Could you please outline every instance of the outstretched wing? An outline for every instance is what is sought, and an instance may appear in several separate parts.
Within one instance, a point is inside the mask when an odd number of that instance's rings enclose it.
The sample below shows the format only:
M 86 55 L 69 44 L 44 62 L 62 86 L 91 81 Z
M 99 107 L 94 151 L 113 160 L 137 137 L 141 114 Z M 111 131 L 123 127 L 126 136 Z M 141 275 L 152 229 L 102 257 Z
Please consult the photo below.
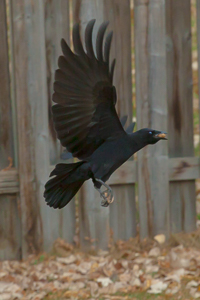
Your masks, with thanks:
M 86 53 L 84 50 L 80 37 L 79 24 L 74 25 L 73 32 L 73 41 L 75 53 L 72 52 L 64 40 L 61 41 L 62 50 L 64 55 L 59 57 L 58 64 L 59 68 L 55 73 L 55 78 L 53 100 L 57 104 L 52 107 L 53 114 L 53 118 L 57 135 L 60 140 L 62 145 L 74 156 L 83 159 L 89 157 L 106 139 L 115 137 L 126 134 L 120 122 L 115 109 L 116 99 L 116 92 L 115 88 L 112 84 L 115 61 L 114 59 L 110 69 L 109 64 L 109 56 L 112 37 L 112 32 L 109 33 L 103 43 L 105 31 L 108 24 L 104 22 L 100 27 L 97 34 L 96 47 L 96 57 L 95 55 L 92 43 L 92 33 L 95 20 L 91 20 L 88 24 L 85 31 L 85 41 Z

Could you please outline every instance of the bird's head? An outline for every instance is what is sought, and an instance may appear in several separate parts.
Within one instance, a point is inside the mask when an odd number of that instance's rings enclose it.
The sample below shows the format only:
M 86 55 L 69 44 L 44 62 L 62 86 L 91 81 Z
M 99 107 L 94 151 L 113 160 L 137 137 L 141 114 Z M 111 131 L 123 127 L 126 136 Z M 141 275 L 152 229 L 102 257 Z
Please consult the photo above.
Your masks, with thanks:
M 154 144 L 158 142 L 160 140 L 167 140 L 166 132 L 160 131 L 155 130 L 147 128 L 143 128 L 145 129 L 142 129 L 136 132 L 140 133 L 139 134 L 140 138 L 148 144 Z

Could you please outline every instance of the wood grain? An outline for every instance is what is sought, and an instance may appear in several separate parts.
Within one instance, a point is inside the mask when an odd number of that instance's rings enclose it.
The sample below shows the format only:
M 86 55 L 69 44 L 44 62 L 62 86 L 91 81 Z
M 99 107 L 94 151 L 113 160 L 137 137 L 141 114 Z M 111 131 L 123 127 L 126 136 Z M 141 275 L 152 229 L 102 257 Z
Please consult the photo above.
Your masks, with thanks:
M 63 0 L 45 0 L 44 9 L 44 13 L 45 17 L 44 21 L 45 31 L 46 62 L 47 89 L 48 107 L 48 122 L 49 130 L 48 139 L 49 137 L 50 164 L 56 164 L 60 162 L 60 155 L 63 150 L 61 146 L 60 142 L 57 138 L 53 125 L 53 121 L 51 112 L 54 75 L 55 71 L 58 67 L 57 63 L 59 55 L 62 54 L 60 42 L 63 37 L 69 44 L 70 39 L 69 36 L 70 35 L 69 30 L 70 17 L 69 12 L 69 1 Z M 54 233 L 54 238 L 60 237 L 63 238 L 72 244 L 75 233 L 75 202 L 71 201 L 67 208 L 60 210 L 54 211 L 56 210 L 51 209 L 51 213 L 54 218 L 54 223 L 51 222 L 51 218 L 47 217 L 48 218 L 51 223 L 50 227 Z M 73 161 L 63 161 L 69 163 Z M 46 209 L 50 209 L 46 207 Z
M 198 56 L 198 78 L 200 79 L 200 66 L 199 68 L 200 64 L 200 0 L 196 0 L 196 9 L 197 25 L 197 46 L 198 52 L 197 50 Z M 198 81 L 198 88 L 200 92 L 200 81 L 199 79 Z M 200 107 L 200 96 L 199 98 L 199 109 Z M 200 119 L 200 108 L 199 110 L 199 121 Z M 199 133 L 200 131 L 200 121 L 199 123 Z M 197 154 L 200 155 L 200 152 Z
M 0 40 L 1 49 L 0 54 L 0 64 L 1 68 L 0 77 L 0 132 L 0 170 L 6 168 L 9 164 L 9 157 L 14 161 L 13 137 L 12 122 L 12 112 L 11 108 L 10 89 L 9 63 L 8 54 L 7 28 L 6 21 L 6 9 L 5 0 L 0 0 L 0 27 L 1 31 Z
M 56 136 L 56 133 L 54 129 L 52 115 L 51 111 L 52 101 L 53 87 L 55 70 L 59 67 L 57 63 L 59 55 L 62 54 L 60 42 L 63 37 L 69 44 L 69 0 L 45 0 L 44 7 L 45 21 L 44 19 L 45 31 L 45 39 L 46 53 L 47 81 L 48 103 L 48 107 L 49 129 L 49 136 L 50 158 L 50 163 L 55 165 L 60 158 L 60 156 L 62 149 L 61 145 L 59 141 Z
M 142 0 L 135 0 L 135 49 L 136 71 L 136 90 L 137 112 L 137 125 L 138 129 L 145 127 L 166 131 L 167 127 L 167 109 L 166 86 L 166 62 L 165 39 L 165 1 L 160 1 L 152 0 L 148 1 Z M 140 238 L 151 237 L 162 232 L 169 236 L 169 204 L 168 189 L 167 146 L 166 142 L 162 141 L 155 145 L 146 147 L 138 153 L 138 194 L 140 222 Z
M 17 163 L 14 157 L 14 148 L 13 137 L 12 114 L 10 90 L 9 60 L 8 50 L 7 29 L 6 0 L 0 0 L 0 43 L 1 47 L 0 54 L 0 63 L 1 69 L 0 74 L 0 173 L 4 173 L 3 181 L 0 177 L 0 204 L 1 208 L 0 213 L 0 260 L 5 259 L 20 259 L 20 231 L 19 233 L 20 222 L 19 213 L 17 209 L 17 198 L 16 193 L 19 189 L 19 184 L 16 176 L 16 172 L 11 172 L 8 177 L 8 172 L 2 170 Z M 14 195 L 9 195 L 11 191 Z
M 35 100 L 41 100 L 35 98 L 39 96 L 38 83 L 40 86 L 40 74 L 35 74 L 34 63 L 33 58 L 40 60 L 36 55 L 38 54 L 39 44 L 35 44 L 34 34 L 32 24 L 32 8 L 31 1 L 26 1 L 20 0 L 18 1 L 11 1 L 12 23 L 13 54 L 14 60 L 15 93 L 18 136 L 18 142 L 19 146 L 18 153 L 19 160 L 18 165 L 20 180 L 20 203 L 22 228 L 22 256 L 25 257 L 31 253 L 35 252 L 41 249 L 41 235 L 39 217 L 39 202 L 37 197 L 36 182 L 37 182 L 35 170 L 35 137 L 33 117 L 35 114 L 35 109 L 33 110 Z M 33 94 L 36 87 L 37 93 Z M 34 53 L 34 58 L 30 55 Z M 41 127 L 41 136 L 43 133 Z M 36 66 L 39 64 L 36 61 Z
M 169 159 L 168 164 L 168 168 L 169 180 L 170 182 L 177 181 L 181 181 L 198 179 L 200 176 L 200 161 L 199 157 L 183 157 L 181 158 L 173 158 Z M 115 171 L 107 182 L 110 185 L 127 185 L 137 183 L 138 178 L 137 161 L 130 161 L 124 163 L 120 168 Z M 0 171 L 0 193 L 4 193 L 2 189 L 7 189 L 9 193 L 15 193 L 19 191 L 19 179 L 18 170 L 14 168 L 9 169 L 11 170 L 5 171 Z M 54 168 L 54 166 L 49 166 L 49 174 Z M 12 187 L 16 189 L 15 191 L 12 191 Z
M 128 125 L 132 122 L 133 109 L 132 108 L 132 76 L 131 53 L 131 23 L 130 0 L 123 0 L 110 1 L 104 0 L 104 9 L 105 21 L 109 20 L 109 30 L 113 30 L 113 38 L 111 52 L 111 62 L 114 57 L 116 60 L 116 64 L 114 76 L 114 84 L 117 90 L 117 101 L 116 108 L 120 117 L 127 115 L 128 117 Z M 135 188 L 133 184 L 125 185 L 119 184 L 121 186 L 113 187 L 115 198 L 114 204 L 110 206 L 110 225 L 114 235 L 114 240 L 122 239 L 126 240 L 136 235 L 136 216 L 135 193 Z M 126 214 L 121 214 L 122 209 Z M 124 22 L 125 18 L 127 22 Z M 128 166 L 127 162 L 126 166 Z
M 15 168 L 12 169 L 8 171 L 0 171 L 0 194 L 4 194 L 9 193 L 9 194 L 14 193 L 18 193 L 19 191 L 19 185 L 18 172 Z
M 0 203 L 1 207 L 0 214 L 0 260 L 17 260 L 21 259 L 21 236 L 20 217 L 21 217 L 19 208 L 18 203 L 16 200 L 16 195 L 8 195 L 10 196 L 4 195 L 0 195 Z
M 193 111 L 192 88 L 191 34 L 191 21 L 190 0 L 183 1 L 179 0 L 175 1 L 169 0 L 166 3 L 166 15 L 167 37 L 167 86 L 168 108 L 169 112 L 168 117 L 169 149 L 169 157 L 177 157 L 186 156 L 191 157 L 194 155 L 193 136 Z M 191 180 L 183 183 L 174 183 L 170 185 L 170 205 L 172 232 L 176 232 L 184 230 L 189 231 L 196 229 L 195 204 L 195 182 Z

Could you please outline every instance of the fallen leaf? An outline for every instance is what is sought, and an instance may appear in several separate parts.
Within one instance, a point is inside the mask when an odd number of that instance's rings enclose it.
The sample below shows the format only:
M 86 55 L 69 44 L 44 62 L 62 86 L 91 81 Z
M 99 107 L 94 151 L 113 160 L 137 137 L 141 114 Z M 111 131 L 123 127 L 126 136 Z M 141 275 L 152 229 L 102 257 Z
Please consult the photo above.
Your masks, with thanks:
M 168 288 L 165 293 L 165 294 L 169 295 L 173 295 L 177 293 L 180 289 L 180 285 L 173 288 L 168 289 L 170 288 Z
M 129 283 L 130 283 L 131 287 L 132 286 L 140 287 L 141 285 L 141 280 L 140 282 L 139 278 L 132 278 Z
M 70 255 L 70 256 L 64 258 L 60 257 L 57 257 L 57 261 L 64 264 L 71 264 L 75 262 L 76 261 L 76 257 L 74 255 Z
M 84 288 L 85 286 L 86 285 L 82 282 L 78 282 L 76 283 L 71 283 L 69 286 L 69 290 L 74 291 L 78 291 L 76 290 L 80 291 L 79 290 Z
M 82 263 L 77 267 L 79 268 L 76 270 L 82 274 L 86 274 L 89 270 L 90 271 L 92 264 L 91 262 L 84 262 Z
M 105 277 L 101 277 L 97 279 L 97 282 L 101 283 L 101 284 L 103 287 L 107 287 L 109 284 L 113 283 L 110 279 L 110 278 Z
M 166 239 L 165 235 L 164 234 L 161 234 L 154 236 L 154 240 L 155 240 L 160 244 L 161 244 L 165 243 Z
M 148 255 L 152 257 L 156 257 L 160 256 L 161 253 L 160 248 L 156 247 L 154 248 L 153 248 L 150 250 Z
M 159 270 L 159 266 L 153 265 L 147 265 L 145 269 L 145 273 L 157 273 Z
M 89 281 L 88 284 L 90 287 L 90 292 L 92 297 L 98 297 L 99 295 L 99 288 L 97 283 L 92 281 Z
M 3 300 L 10 300 L 11 298 L 9 293 L 1 293 L 0 296 L 1 298 L 0 299 Z
M 199 284 L 200 283 L 194 280 L 193 280 L 189 282 L 188 282 L 186 286 L 186 289 L 188 289 L 192 287 L 197 287 Z
M 126 272 L 124 272 L 124 273 L 119 275 L 119 278 L 121 282 L 130 282 L 128 281 L 132 278 L 131 277 L 130 273 Z
M 148 293 L 154 294 L 158 294 L 162 292 L 167 289 L 168 285 L 169 284 L 162 282 L 164 281 L 158 280 L 153 280 L 151 286 L 150 285 L 150 290 L 148 290 Z

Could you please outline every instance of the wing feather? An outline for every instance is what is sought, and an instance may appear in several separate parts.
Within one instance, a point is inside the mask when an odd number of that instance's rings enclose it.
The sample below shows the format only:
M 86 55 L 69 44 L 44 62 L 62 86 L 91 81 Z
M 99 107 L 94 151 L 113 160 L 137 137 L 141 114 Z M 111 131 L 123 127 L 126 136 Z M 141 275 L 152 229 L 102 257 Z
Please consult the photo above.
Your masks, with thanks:
M 115 109 L 116 99 L 116 91 L 112 82 L 115 64 L 114 59 L 109 69 L 109 55 L 111 46 L 112 32 L 107 35 L 104 42 L 104 38 L 108 22 L 104 22 L 100 27 L 97 34 L 96 47 L 96 58 L 93 47 L 92 36 L 95 20 L 91 20 L 86 26 L 85 35 L 85 42 L 86 52 L 84 50 L 80 35 L 80 29 L 78 24 L 75 24 L 73 30 L 73 40 L 75 53 L 73 53 L 65 41 L 61 39 L 61 44 L 63 55 L 59 57 L 58 62 L 59 69 L 55 73 L 55 78 L 53 100 L 56 104 L 52 108 L 54 124 L 57 135 L 60 140 L 62 145 L 74 156 L 80 159 L 86 159 L 102 144 L 109 138 L 117 137 L 121 135 L 126 134 L 120 122 Z
M 94 25 L 96 20 L 92 19 L 94 20 L 92 20 L 87 24 L 85 32 L 85 43 L 87 54 L 90 58 L 95 58 L 93 47 L 92 40 L 92 34 Z
M 104 49 L 104 59 L 107 64 L 109 64 L 109 58 L 111 45 L 113 33 L 113 31 L 109 32 L 109 33 L 106 38 Z
M 102 50 L 103 44 L 103 40 L 106 29 L 109 23 L 110 22 L 104 22 L 100 27 L 97 35 L 96 48 L 97 59 L 100 61 L 103 61 L 103 54 Z

